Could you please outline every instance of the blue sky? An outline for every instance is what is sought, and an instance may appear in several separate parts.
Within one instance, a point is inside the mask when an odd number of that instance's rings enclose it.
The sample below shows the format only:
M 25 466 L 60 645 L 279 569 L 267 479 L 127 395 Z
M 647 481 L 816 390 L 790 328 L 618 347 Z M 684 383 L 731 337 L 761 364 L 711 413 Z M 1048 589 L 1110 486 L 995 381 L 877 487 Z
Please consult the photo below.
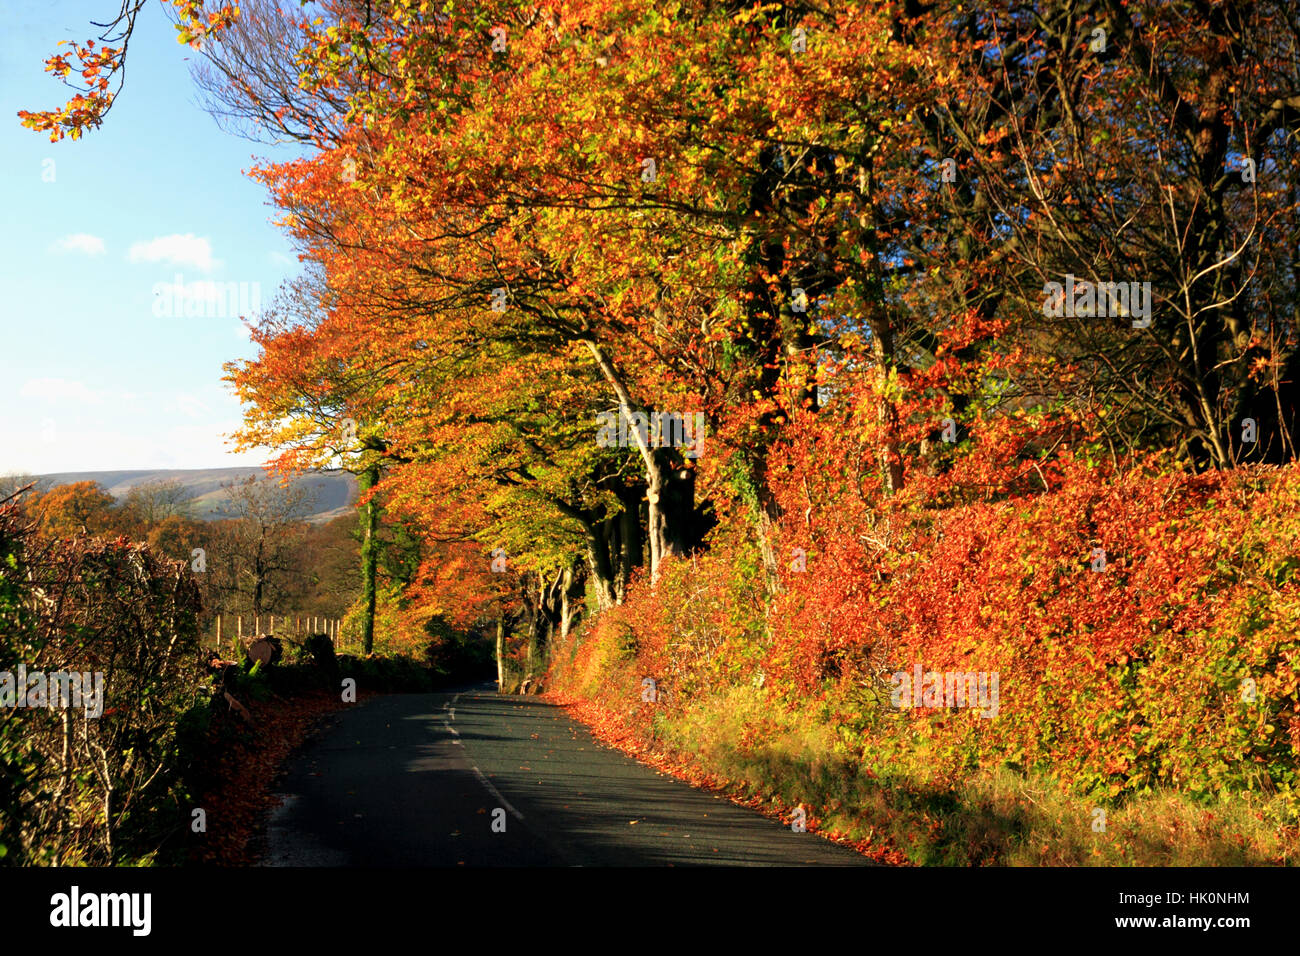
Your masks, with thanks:
M 239 404 L 221 380 L 223 362 L 255 356 L 236 304 L 241 292 L 246 308 L 269 305 L 281 283 L 300 269 L 287 239 L 269 223 L 275 215 L 264 189 L 243 174 L 261 157 L 287 158 L 290 153 L 224 133 L 203 109 L 189 71 L 191 50 L 179 44 L 160 3 L 151 3 L 140 13 L 128 53 L 126 84 L 101 128 L 58 143 L 20 126 L 17 110 L 54 108 L 72 93 L 42 67 L 60 39 L 96 37 L 89 20 L 110 20 L 119 0 L 0 0 L 0 171 L 4 185 L 0 261 L 0 473 L 172 468 L 209 468 L 262 463 L 265 453 L 234 454 L 225 436 L 240 423 Z M 166 315 L 166 297 L 173 299 L 173 316 Z

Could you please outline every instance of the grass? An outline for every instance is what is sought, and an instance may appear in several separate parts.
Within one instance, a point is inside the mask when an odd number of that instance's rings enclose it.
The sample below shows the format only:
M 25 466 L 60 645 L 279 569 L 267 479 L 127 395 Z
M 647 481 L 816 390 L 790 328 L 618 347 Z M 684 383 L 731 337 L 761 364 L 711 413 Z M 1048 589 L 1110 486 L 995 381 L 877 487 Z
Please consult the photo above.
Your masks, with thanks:
M 658 710 L 644 742 L 729 784 L 739 796 L 787 806 L 803 805 L 820 831 L 858 843 L 888 844 L 916 865 L 1228 866 L 1296 864 L 1300 828 L 1295 806 L 1282 795 L 1231 793 L 1205 804 L 1173 790 L 1134 797 L 1101 815 L 1093 800 L 1063 791 L 1054 781 L 1003 767 L 972 772 L 955 784 L 938 780 L 921 753 L 905 751 L 887 758 L 848 751 L 834 728 L 813 712 L 781 710 L 753 687 L 731 687 L 692 701 L 689 706 Z

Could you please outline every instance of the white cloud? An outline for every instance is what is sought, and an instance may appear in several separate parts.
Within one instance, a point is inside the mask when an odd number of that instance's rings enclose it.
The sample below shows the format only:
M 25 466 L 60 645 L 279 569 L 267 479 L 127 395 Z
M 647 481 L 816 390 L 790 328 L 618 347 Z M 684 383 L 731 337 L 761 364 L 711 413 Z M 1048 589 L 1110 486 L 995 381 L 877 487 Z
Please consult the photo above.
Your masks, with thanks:
M 102 400 L 100 395 L 94 392 L 81 382 L 57 378 L 39 378 L 27 380 L 20 389 L 20 395 L 24 397 L 55 401 L 77 402 L 87 404 L 99 404 Z
M 221 262 L 213 258 L 209 239 L 191 234 L 175 234 L 134 243 L 130 246 L 128 257 L 131 262 L 166 262 L 173 265 L 190 266 L 206 272 L 212 271 Z
M 277 251 L 273 251 L 269 253 L 270 261 L 279 265 L 294 266 L 299 265 L 296 259 Z
M 54 242 L 50 247 L 52 251 L 63 252 L 78 252 L 92 256 L 104 254 L 106 250 L 103 239 L 88 233 L 77 233 L 62 237 Z

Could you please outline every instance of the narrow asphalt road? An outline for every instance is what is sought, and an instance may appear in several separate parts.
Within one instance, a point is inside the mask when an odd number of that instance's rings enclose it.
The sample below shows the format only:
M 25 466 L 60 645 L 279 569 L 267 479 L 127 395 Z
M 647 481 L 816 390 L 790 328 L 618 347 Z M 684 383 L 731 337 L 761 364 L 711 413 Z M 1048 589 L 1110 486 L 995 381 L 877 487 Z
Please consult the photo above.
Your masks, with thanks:
M 790 827 L 657 772 L 598 742 L 562 709 L 530 697 L 499 697 L 490 683 L 456 693 L 379 696 L 338 714 L 292 759 L 278 786 L 285 799 L 268 823 L 263 866 L 625 866 L 694 865 L 868 865 L 868 859 L 813 834 L 792 832 Z

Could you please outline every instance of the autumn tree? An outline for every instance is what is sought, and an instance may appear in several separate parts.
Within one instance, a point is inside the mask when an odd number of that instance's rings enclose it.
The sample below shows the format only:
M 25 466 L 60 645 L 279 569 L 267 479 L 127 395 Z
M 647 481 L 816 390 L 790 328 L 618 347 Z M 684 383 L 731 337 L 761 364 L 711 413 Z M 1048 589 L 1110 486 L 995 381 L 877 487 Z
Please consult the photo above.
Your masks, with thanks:
M 129 521 L 142 527 L 146 533 L 170 517 L 189 517 L 192 509 L 189 503 L 191 495 L 178 479 L 164 479 L 135 485 L 128 490 L 119 506 Z
M 99 127 L 124 85 L 127 49 L 135 27 L 136 18 L 150 0 L 121 0 L 120 9 L 112 19 L 94 23 L 101 31 L 97 38 L 84 41 L 68 40 L 68 52 L 54 54 L 45 60 L 45 70 L 75 91 L 68 101 L 56 109 L 17 112 L 24 126 L 37 131 L 48 132 L 53 143 L 67 137 L 77 140 L 87 130 Z M 205 0 L 163 0 L 164 10 L 169 6 L 175 11 L 178 41 L 196 48 L 236 21 L 239 15 L 237 3 L 214 4 L 215 9 L 205 12 Z
M 362 643 L 368 653 L 373 647 L 380 553 L 381 493 L 378 487 L 386 466 L 392 461 L 382 405 L 372 399 L 385 374 L 383 366 L 372 371 L 355 360 L 343 360 L 359 343 L 353 335 L 333 336 L 348 317 L 332 312 L 330 295 L 319 272 L 310 271 L 287 288 L 254 330 L 254 340 L 263 348 L 259 361 L 228 364 L 225 375 L 249 407 L 244 426 L 235 436 L 239 448 L 262 447 L 276 450 L 270 465 L 285 477 L 310 469 L 338 465 L 358 476 L 359 495 L 357 504 L 361 533 Z
M 82 481 L 55 486 L 33 502 L 33 508 L 38 517 L 40 532 L 48 537 L 71 537 L 78 534 L 98 534 L 108 529 L 113 519 L 112 510 L 116 499 L 94 481 Z
M 1054 456 L 1079 443 L 1087 455 L 1170 447 L 1195 467 L 1294 457 L 1293 207 L 1291 193 L 1295 13 L 1283 4 L 1114 2 L 844 3 L 824 8 L 682 2 L 651 10 L 632 0 L 582 0 L 559 9 L 506 0 L 473 7 L 326 0 L 309 17 L 270 0 L 256 0 L 206 39 L 199 75 L 211 108 L 246 135 L 310 147 L 301 158 L 257 167 L 306 270 L 254 332 L 260 355 L 227 370 L 246 408 L 241 442 L 274 449 L 277 470 L 344 466 L 360 478 L 362 599 L 368 647 L 381 594 L 395 594 L 402 628 L 424 615 L 523 616 L 534 652 L 572 619 L 564 598 L 586 578 L 599 610 L 624 601 L 634 568 L 645 566 L 653 589 L 663 567 L 705 546 L 719 514 L 745 513 L 763 561 L 769 600 L 782 586 L 777 541 L 843 491 L 866 522 L 883 499 L 939 505 L 1048 490 L 1060 479 Z M 705 424 L 702 449 L 632 426 L 610 440 L 606 424 L 698 415 Z M 1056 313 L 1046 290 L 1068 273 L 1109 292 Z M 821 482 L 796 449 L 831 443 L 841 490 Z M 1140 297 L 1117 303 L 1110 279 L 1151 283 L 1152 322 L 1137 325 Z M 386 573 L 382 543 L 409 528 L 412 558 Z M 792 491 L 772 463 L 808 479 Z M 507 575 L 489 569 L 495 551 L 511 556 Z
M 1113 448 L 1173 447 L 1191 464 L 1223 468 L 1243 460 L 1286 461 L 1296 456 L 1296 333 L 1288 302 L 1294 297 L 1295 204 L 1289 201 L 1296 175 L 1294 79 L 1300 69 L 1294 42 L 1300 19 L 1293 5 L 1272 3 L 1129 3 L 1100 1 L 1056 6 L 986 3 L 956 19 L 956 38 L 967 47 L 960 79 L 932 116 L 937 152 L 951 156 L 956 173 L 944 196 L 969 226 L 966 250 L 981 246 L 1000 263 L 999 281 L 987 294 L 1015 319 L 1014 339 L 1034 350 L 1060 356 L 1061 366 L 1013 383 L 1027 395 L 1051 395 L 1063 386 Z M 1062 301 L 1067 275 L 1078 280 L 1079 294 Z
M 284 609 L 284 601 L 304 572 L 295 554 L 303 533 L 301 520 L 309 510 L 308 493 L 302 487 L 286 486 L 277 481 L 252 477 L 226 485 L 227 504 L 222 509 L 233 517 L 211 526 L 212 548 L 205 550 L 206 564 L 215 589 L 236 600 L 256 616 Z
M 209 544 L 208 523 L 178 514 L 172 514 L 165 517 L 149 530 L 147 539 L 151 548 L 169 558 L 190 564 L 194 558 L 193 552 L 195 548 Z

